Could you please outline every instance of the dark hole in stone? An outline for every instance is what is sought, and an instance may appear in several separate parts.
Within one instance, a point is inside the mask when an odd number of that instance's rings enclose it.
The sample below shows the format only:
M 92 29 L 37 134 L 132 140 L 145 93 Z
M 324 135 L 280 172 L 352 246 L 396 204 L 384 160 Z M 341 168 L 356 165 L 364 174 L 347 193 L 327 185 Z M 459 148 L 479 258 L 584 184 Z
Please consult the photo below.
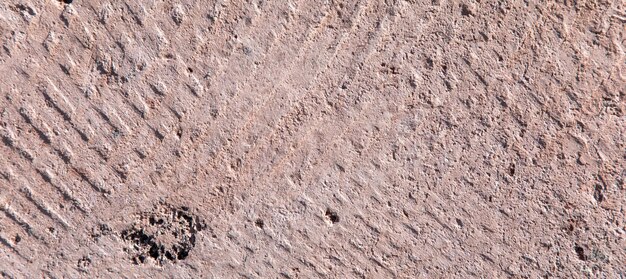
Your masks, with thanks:
M 263 229 L 264 227 L 264 221 L 260 219 L 257 219 L 255 222 L 255 224 L 258 228 Z
M 72 0 L 60 0 L 64 3 L 66 4 L 70 4 L 74 1 Z
M 340 220 L 339 216 L 338 215 L 335 211 L 333 211 L 330 209 L 326 209 L 326 210 L 325 214 L 328 219 L 334 224 L 334 223 L 338 223 Z
M 180 249 L 177 254 L 177 259 L 180 260 L 184 259 L 188 256 L 189 250 L 190 249 Z
M 434 65 L 434 61 L 430 58 L 427 58 L 426 61 L 426 66 L 428 69 L 432 69 Z
M 515 164 L 511 164 L 508 169 L 509 174 L 510 176 L 514 176 L 516 171 L 516 167 Z
M 164 220 L 160 218 L 156 218 L 153 216 L 152 215 L 149 219 L 149 223 L 152 225 L 160 225 L 164 223 Z
M 168 251 L 166 252 L 165 253 L 165 257 L 169 260 L 173 260 L 177 259 L 171 254 L 172 253 Z
M 78 264 L 77 264 L 79 268 L 84 269 L 90 266 L 92 262 L 92 260 L 87 256 L 85 256 L 78 260 Z
M 190 67 L 188 67 L 187 70 L 189 73 L 193 73 L 193 69 Z
M 18 233 L 15 237 L 15 239 L 14 239 L 16 244 L 22 241 L 20 240 L 22 239 L 20 235 Z
M 162 251 L 162 246 L 157 245 L 153 244 L 150 248 L 149 252 L 149 256 L 155 259 L 157 259 L 160 257 L 161 249 Z
M 461 10 L 461 14 L 464 16 L 468 16 L 473 15 L 472 11 L 470 10 L 469 5 L 468 7 L 465 3 L 463 6 L 462 4 Z
M 177 137 L 180 139 L 181 138 L 183 133 L 182 129 L 178 129 L 177 132 Z
M 444 86 L 445 85 L 447 90 L 450 91 L 453 89 L 452 86 L 452 84 L 447 80 L 445 80 L 444 82 Z
M 574 247 L 574 249 L 577 255 L 580 260 L 585 261 L 587 260 L 587 258 L 585 254 L 584 248 L 581 247 L 577 245 L 577 246 Z
M 70 75 L 70 71 L 68 67 L 62 64 L 59 64 L 60 67 L 64 74 L 69 75 Z

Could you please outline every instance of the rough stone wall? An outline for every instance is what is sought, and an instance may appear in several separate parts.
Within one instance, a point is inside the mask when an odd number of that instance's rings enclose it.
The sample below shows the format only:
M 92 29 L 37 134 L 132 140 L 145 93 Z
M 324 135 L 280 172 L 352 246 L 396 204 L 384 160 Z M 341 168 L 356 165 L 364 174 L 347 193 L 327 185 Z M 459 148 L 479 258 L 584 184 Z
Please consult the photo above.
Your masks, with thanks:
M 614 0 L 555 1 L 287 0 L 132 1 L 78 0 L 68 4 L 54 0 L 10 0 L 0 2 L 0 272 L 6 278 L 68 277 L 293 278 L 621 278 L 626 276 L 626 2 Z

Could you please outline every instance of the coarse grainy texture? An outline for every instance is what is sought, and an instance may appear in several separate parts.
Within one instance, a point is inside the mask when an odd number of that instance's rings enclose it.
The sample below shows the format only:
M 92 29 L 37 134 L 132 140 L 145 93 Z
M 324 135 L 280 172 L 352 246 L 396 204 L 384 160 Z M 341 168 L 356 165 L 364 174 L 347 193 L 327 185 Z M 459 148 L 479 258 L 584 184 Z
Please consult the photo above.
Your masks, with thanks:
M 6 278 L 462 278 L 625 278 L 626 266 L 626 2 L 617 0 L 542 1 L 448 0 L 199 0 L 177 1 L 153 0 L 9 0 L 0 3 L 0 274 Z

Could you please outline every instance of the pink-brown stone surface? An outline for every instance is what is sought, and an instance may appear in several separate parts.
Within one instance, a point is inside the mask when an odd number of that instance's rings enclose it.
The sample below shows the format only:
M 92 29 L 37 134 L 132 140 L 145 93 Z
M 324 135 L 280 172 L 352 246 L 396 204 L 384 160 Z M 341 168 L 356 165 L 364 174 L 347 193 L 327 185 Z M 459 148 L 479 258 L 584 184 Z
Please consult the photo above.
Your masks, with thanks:
M 191 0 L 185 1 L 75 0 L 70 4 L 55 0 L 9 0 L 0 3 L 0 276 L 8 278 L 626 278 L 626 2 L 615 0 L 540 1 L 448 0 Z

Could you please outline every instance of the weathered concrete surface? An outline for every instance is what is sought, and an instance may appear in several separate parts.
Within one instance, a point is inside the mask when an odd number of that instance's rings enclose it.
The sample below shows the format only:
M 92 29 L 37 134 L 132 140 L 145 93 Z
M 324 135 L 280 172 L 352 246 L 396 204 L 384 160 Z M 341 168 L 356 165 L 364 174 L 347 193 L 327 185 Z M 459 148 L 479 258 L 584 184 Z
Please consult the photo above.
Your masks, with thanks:
M 626 4 L 622 1 L 473 1 L 420 0 L 288 1 L 149 1 L 75 0 L 70 6 L 55 0 L 9 0 L 0 2 L 0 272 L 8 278 L 116 277 L 383 278 L 502 278 L 506 277 L 619 278 L 626 276 L 626 163 L 625 40 Z

